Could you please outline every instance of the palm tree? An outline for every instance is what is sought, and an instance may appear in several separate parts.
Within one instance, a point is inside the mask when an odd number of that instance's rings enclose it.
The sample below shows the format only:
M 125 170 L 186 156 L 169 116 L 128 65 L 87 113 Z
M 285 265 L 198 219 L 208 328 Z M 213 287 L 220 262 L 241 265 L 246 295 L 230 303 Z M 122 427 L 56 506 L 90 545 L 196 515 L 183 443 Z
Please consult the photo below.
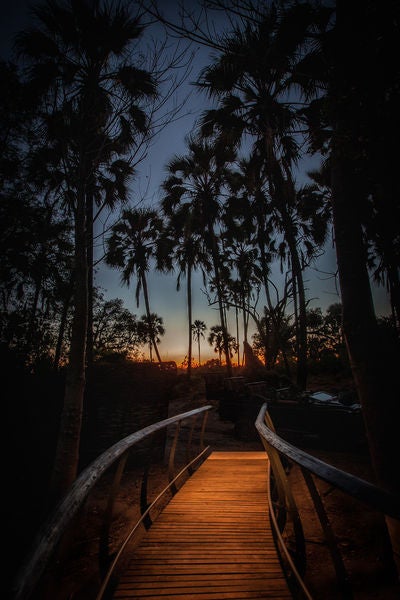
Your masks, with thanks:
M 279 338 L 277 337 L 275 329 L 276 323 L 272 323 L 271 313 L 265 306 L 264 315 L 257 324 L 257 332 L 253 336 L 253 348 L 263 353 L 264 363 L 268 368 L 273 368 L 276 364 L 280 352 L 282 356 L 287 355 L 290 350 L 292 340 L 294 333 L 294 329 L 291 316 L 283 312 L 274 311 L 274 315 L 279 327 Z
M 157 344 L 161 342 L 160 337 L 165 334 L 165 329 L 163 325 L 163 319 L 153 312 L 149 315 L 142 315 L 138 324 L 138 335 L 141 340 L 149 345 L 149 352 L 150 362 L 153 362 L 153 355 L 152 353 L 153 347 L 156 351 L 157 357 L 159 357 L 157 348 Z
M 228 373 L 231 374 L 231 365 L 224 305 L 224 294 L 221 270 L 220 250 L 215 227 L 218 221 L 220 212 L 219 197 L 224 184 L 227 172 L 226 165 L 234 160 L 235 154 L 227 145 L 211 141 L 207 142 L 198 136 L 190 136 L 187 141 L 188 151 L 187 156 L 175 156 L 168 165 L 169 176 L 163 185 L 166 195 L 163 202 L 163 206 L 171 210 L 179 204 L 190 203 L 192 212 L 196 215 L 197 225 L 202 233 L 206 249 L 210 254 L 218 303 L 220 320 L 224 339 L 224 348 Z
M 222 354 L 224 346 L 224 341 L 223 336 L 222 329 L 220 325 L 216 325 L 211 327 L 209 335 L 207 339 L 208 343 L 213 347 L 215 352 L 219 354 L 219 366 L 222 362 Z
M 112 228 L 111 233 L 106 243 L 107 247 L 106 260 L 107 264 L 122 271 L 121 278 L 122 283 L 129 286 L 132 276 L 136 275 L 135 299 L 138 307 L 140 303 L 140 293 L 143 292 L 147 319 L 151 324 L 151 313 L 146 273 L 148 272 L 151 259 L 155 257 L 155 246 L 162 229 L 162 222 L 156 211 L 148 208 L 141 209 L 127 209 L 123 211 L 121 218 Z M 157 346 L 156 337 L 151 342 L 157 356 L 157 361 L 162 362 Z
M 329 168 L 335 244 L 343 312 L 343 329 L 353 374 L 363 412 L 371 457 L 377 480 L 382 487 L 398 493 L 400 486 L 398 470 L 393 469 L 393 456 L 399 455 L 399 440 L 396 421 L 392 418 L 398 408 L 399 386 L 397 366 L 400 362 L 400 351 L 398 340 L 393 344 L 382 336 L 376 317 L 370 279 L 370 268 L 378 261 L 378 276 L 385 274 L 388 280 L 394 318 L 400 313 L 400 294 L 396 301 L 396 289 L 400 291 L 399 266 L 400 254 L 398 230 L 399 212 L 399 185 L 393 148 L 397 130 L 393 125 L 398 119 L 398 68 L 386 71 L 385 67 L 399 42 L 398 9 L 393 3 L 379 3 L 368 1 L 354 4 L 338 1 L 330 10 L 335 12 L 333 18 L 324 21 L 328 24 L 326 34 L 321 36 L 311 61 L 305 57 L 299 79 L 303 84 L 311 81 L 311 91 L 317 81 L 320 86 L 305 114 L 309 130 L 312 150 L 324 152 Z M 387 520 L 397 566 L 400 573 L 399 524 Z
M 188 312 L 188 357 L 187 376 L 191 378 L 192 360 L 192 272 L 199 267 L 209 270 L 209 262 L 202 238 L 197 216 L 190 203 L 175 206 L 171 206 L 166 198 L 162 203 L 163 210 L 168 219 L 164 229 L 164 235 L 159 238 L 157 246 L 158 264 L 160 269 L 172 270 L 175 265 L 178 269 L 177 288 L 179 292 L 181 276 L 186 276 L 186 293 Z
M 259 287 L 259 282 L 255 274 L 255 265 L 257 254 L 255 247 L 255 225 L 247 190 L 241 197 L 237 197 L 240 186 L 237 180 L 241 181 L 241 174 L 236 168 L 228 174 L 227 185 L 231 194 L 224 203 L 222 215 L 223 228 L 221 232 L 225 253 L 227 267 L 229 271 L 229 279 L 226 284 L 229 291 L 230 303 L 234 305 L 236 313 L 237 331 L 238 342 L 239 342 L 238 323 L 238 310 L 242 310 L 244 343 L 248 341 L 248 329 L 249 313 L 248 308 L 253 291 Z
M 278 259 L 282 262 L 285 255 L 281 252 L 286 246 L 281 242 L 277 241 L 281 220 L 274 215 L 273 203 L 269 197 L 267 182 L 263 169 L 263 159 L 253 155 L 248 159 L 242 159 L 238 164 L 238 169 L 231 173 L 229 184 L 232 194 L 227 210 L 228 215 L 233 212 L 233 217 L 239 225 L 235 227 L 241 237 L 245 234 L 250 245 L 250 262 L 243 255 L 239 263 L 241 271 L 246 266 L 243 276 L 247 286 L 251 281 L 253 288 L 256 281 L 263 286 L 273 331 L 276 341 L 275 345 L 281 349 L 287 375 L 292 375 L 281 335 L 279 312 L 278 305 L 274 305 L 271 295 L 270 287 L 273 285 L 270 278 L 271 264 L 274 259 Z M 259 318 L 256 323 L 259 329 Z M 233 237 L 237 236 L 236 231 Z
M 26 72 L 32 87 L 45 112 L 42 125 L 47 135 L 47 163 L 63 192 L 63 205 L 68 205 L 73 215 L 75 228 L 75 275 L 74 312 L 68 372 L 60 434 L 55 463 L 52 487 L 56 496 L 65 492 L 76 477 L 85 382 L 86 341 L 90 308 L 88 295 L 92 286 L 90 273 L 92 268 L 91 250 L 92 240 L 93 202 L 97 201 L 96 190 L 101 190 L 101 198 L 112 205 L 116 200 L 124 198 L 126 177 L 130 174 L 131 168 L 117 159 L 127 153 L 137 139 L 138 133 L 147 129 L 145 113 L 140 106 L 141 100 L 155 95 L 155 86 L 150 74 L 130 64 L 128 59 L 131 46 L 143 31 L 139 17 L 132 18 L 128 9 L 121 4 L 78 2 L 60 2 L 51 0 L 32 9 L 39 25 L 20 34 L 17 39 L 18 50 L 30 61 L 31 68 Z M 108 168 L 114 186 L 101 170 L 103 166 Z
M 299 157 L 299 147 L 296 137 L 296 128 L 299 120 L 297 112 L 287 99 L 293 82 L 291 75 L 293 67 L 302 55 L 309 21 L 308 17 L 309 7 L 296 4 L 278 12 L 274 5 L 266 6 L 263 13 L 259 12 L 256 19 L 246 22 L 242 29 L 237 29 L 224 40 L 224 49 L 214 63 L 202 72 L 198 84 L 219 101 L 219 108 L 206 112 L 202 120 L 202 131 L 204 135 L 217 132 L 226 143 L 238 143 L 246 133 L 254 140 L 252 152 L 261 162 L 261 172 L 268 183 L 268 191 L 274 211 L 279 220 L 288 248 L 298 304 L 299 334 L 298 338 L 299 354 L 297 379 L 300 386 L 305 388 L 307 375 L 306 366 L 307 345 L 306 332 L 306 304 L 301 262 L 298 251 L 298 241 L 291 217 L 291 212 L 296 198 L 293 171 Z M 293 36 L 294 26 L 297 32 Z
M 326 101 L 336 109 L 331 145 L 332 208 L 343 314 L 343 327 L 352 368 L 364 413 L 372 460 L 379 482 L 384 487 L 398 492 L 400 488 L 399 473 L 394 473 L 392 458 L 399 453 L 397 424 L 392 421 L 398 406 L 399 389 L 398 366 L 400 359 L 399 343 L 391 344 L 381 336 L 376 318 L 368 269 L 370 258 L 364 232 L 366 217 L 371 212 L 377 222 L 388 209 L 390 216 L 384 236 L 386 244 L 391 245 L 394 254 L 398 248 L 398 232 L 394 238 L 391 221 L 398 213 L 398 179 L 388 139 L 394 141 L 393 123 L 397 94 L 390 79 L 382 78 L 385 63 L 389 58 L 392 48 L 398 45 L 398 27 L 395 16 L 395 8 L 366 1 L 359 10 L 340 2 L 336 11 L 335 46 L 333 50 L 333 76 L 328 83 Z M 359 45 L 368 41 L 368 71 L 364 67 L 366 58 Z M 357 22 L 357 42 L 352 51 L 351 30 Z M 390 211 L 396 197 L 397 211 Z M 381 46 L 382 35 L 389 45 Z M 390 77 L 398 77 L 398 68 Z M 371 162 L 370 153 L 377 159 Z M 397 540 L 398 557 L 400 552 Z M 399 265 L 397 256 L 397 274 Z
M 210 333 L 207 340 L 210 345 L 214 347 L 214 351 L 219 354 L 219 363 L 221 366 L 222 360 L 222 353 L 225 353 L 225 341 L 227 336 L 228 342 L 229 356 L 232 357 L 233 355 L 233 351 L 237 349 L 236 341 L 234 337 L 229 334 L 225 337 L 223 329 L 220 325 L 215 325 L 210 328 Z
M 200 344 L 200 342 L 201 338 L 205 339 L 204 332 L 206 331 L 207 327 L 205 323 L 203 321 L 196 319 L 192 325 L 191 327 L 191 331 L 194 339 L 197 340 L 198 346 L 198 360 L 199 366 L 201 365 Z

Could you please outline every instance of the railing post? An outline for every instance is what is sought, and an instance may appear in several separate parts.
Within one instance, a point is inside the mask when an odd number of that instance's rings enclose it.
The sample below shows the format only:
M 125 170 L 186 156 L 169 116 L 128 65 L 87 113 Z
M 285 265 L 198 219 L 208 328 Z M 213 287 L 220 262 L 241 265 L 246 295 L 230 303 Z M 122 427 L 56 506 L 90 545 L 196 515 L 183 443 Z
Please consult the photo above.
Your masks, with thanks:
M 127 451 L 120 457 L 110 490 L 103 520 L 103 524 L 101 529 L 99 543 L 99 570 L 102 577 L 103 577 L 108 568 L 111 559 L 109 551 L 109 532 L 112 519 L 115 496 L 119 487 L 126 464 L 128 453 Z
M 144 468 L 141 486 L 140 497 L 140 507 L 141 515 L 144 515 L 149 505 L 148 500 L 148 496 L 147 492 L 148 486 L 148 476 L 150 468 L 150 464 L 148 462 Z M 152 520 L 149 514 L 146 514 L 143 520 L 143 524 L 146 529 L 151 528 Z
M 204 443 L 204 437 L 206 426 L 207 421 L 208 417 L 208 411 L 203 414 L 203 420 L 200 435 L 200 445 L 199 449 L 200 451 L 204 450 L 205 446 Z
M 309 471 L 302 467 L 301 466 L 301 471 L 309 491 L 327 543 L 332 559 L 338 582 L 342 592 L 342 597 L 347 600 L 352 600 L 353 594 L 349 582 L 349 577 L 344 565 L 342 557 L 338 549 L 336 539 L 331 526 L 324 506 L 314 481 L 313 477 Z
M 191 456 L 191 451 L 193 435 L 194 429 L 196 424 L 197 418 L 193 418 L 186 448 L 186 462 L 190 464 Z M 193 472 L 193 468 L 189 466 L 189 473 L 192 474 Z
M 140 498 L 140 510 L 143 517 L 143 525 L 147 531 L 151 526 L 153 521 L 151 516 L 147 510 L 149 506 L 148 495 L 148 482 L 149 474 L 153 461 L 154 453 L 157 448 L 156 443 L 156 436 L 154 433 L 151 439 L 150 449 L 147 455 L 147 459 L 144 467 L 141 485 Z
M 171 485 L 170 488 L 173 495 L 177 494 L 177 488 L 174 482 L 173 484 L 175 465 L 175 456 L 177 444 L 181 427 L 181 421 L 177 421 L 176 428 L 174 437 L 170 452 L 168 469 L 168 473 L 169 481 Z

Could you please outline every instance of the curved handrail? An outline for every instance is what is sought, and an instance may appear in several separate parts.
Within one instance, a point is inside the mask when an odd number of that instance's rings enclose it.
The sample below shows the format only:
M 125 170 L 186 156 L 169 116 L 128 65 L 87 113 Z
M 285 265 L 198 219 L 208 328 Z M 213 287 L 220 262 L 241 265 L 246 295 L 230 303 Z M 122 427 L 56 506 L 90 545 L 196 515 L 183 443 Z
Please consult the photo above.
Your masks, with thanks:
M 328 483 L 338 488 L 375 509 L 393 518 L 400 520 L 400 497 L 385 490 L 367 481 L 339 469 L 309 454 L 286 441 L 265 425 L 265 416 L 267 412 L 267 402 L 261 408 L 256 420 L 255 425 L 260 435 L 265 438 L 267 442 L 279 452 L 289 458 L 300 466 L 316 475 Z
M 208 411 L 213 408 L 210 404 L 200 408 L 191 410 L 163 420 L 144 428 L 125 437 L 105 451 L 80 473 L 68 492 L 56 507 L 39 532 L 33 545 L 33 550 L 26 562 L 20 570 L 17 577 L 14 596 L 15 600 L 23 600 L 29 597 L 44 571 L 48 560 L 54 552 L 68 524 L 76 514 L 87 498 L 90 491 L 105 472 L 133 446 L 156 432 L 166 428 L 171 425 Z
M 264 402 L 255 421 L 255 425 L 269 458 L 269 497 L 270 517 L 277 546 L 288 574 L 288 579 L 296 588 L 296 594 L 308 600 L 312 600 L 312 596 L 305 584 L 304 577 L 306 566 L 305 538 L 301 519 L 281 457 L 299 466 L 305 480 L 329 549 L 343 598 L 353 598 L 349 578 L 324 506 L 314 481 L 313 475 L 384 514 L 387 518 L 400 519 L 400 497 L 320 460 L 291 444 L 277 435 L 268 411 L 268 406 L 264 396 L 257 394 L 258 398 Z M 287 540 L 293 540 L 295 545 L 288 549 Z M 275 496 L 274 502 L 272 496 L 272 488 Z M 274 488 L 270 487 L 273 480 Z

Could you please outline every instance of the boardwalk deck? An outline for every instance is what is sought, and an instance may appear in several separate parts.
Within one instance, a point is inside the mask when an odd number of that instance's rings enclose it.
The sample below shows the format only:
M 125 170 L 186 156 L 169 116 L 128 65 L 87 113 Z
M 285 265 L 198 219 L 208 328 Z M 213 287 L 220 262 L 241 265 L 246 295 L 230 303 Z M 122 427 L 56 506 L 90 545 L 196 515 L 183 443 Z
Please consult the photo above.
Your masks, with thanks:
M 121 599 L 139 598 L 143 600 L 159 599 L 166 600 L 214 600 L 258 598 L 272 598 L 284 600 L 292 597 L 281 569 L 269 523 L 267 497 L 266 464 L 267 458 L 264 452 L 214 452 L 173 498 L 134 551 L 114 593 L 114 598 Z

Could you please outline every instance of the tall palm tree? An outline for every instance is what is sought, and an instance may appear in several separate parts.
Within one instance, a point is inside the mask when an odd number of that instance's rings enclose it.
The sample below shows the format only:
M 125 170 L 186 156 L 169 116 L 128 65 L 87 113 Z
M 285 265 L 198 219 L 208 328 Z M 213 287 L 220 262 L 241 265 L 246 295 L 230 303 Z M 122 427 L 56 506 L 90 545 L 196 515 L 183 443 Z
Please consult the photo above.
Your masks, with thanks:
M 62 420 L 52 485 L 54 497 L 63 494 L 76 477 L 78 462 L 83 399 L 85 383 L 86 341 L 88 325 L 89 303 L 88 295 L 91 288 L 91 246 L 93 237 L 91 224 L 96 188 L 102 190 L 102 198 L 111 203 L 124 196 L 124 181 L 131 170 L 117 161 L 119 157 L 126 154 L 134 144 L 140 131 L 147 127 L 145 114 L 140 105 L 142 100 L 155 94 L 155 86 L 150 74 L 130 63 L 132 43 L 137 41 L 143 30 L 139 17 L 131 17 L 128 8 L 121 3 L 91 2 L 60 2 L 49 0 L 44 4 L 38 5 L 32 9 L 38 25 L 19 34 L 17 41 L 19 51 L 29 62 L 27 76 L 44 110 L 43 131 L 47 133 L 48 163 L 59 156 L 58 167 L 53 173 L 64 193 L 63 202 L 70 207 L 75 227 L 75 277 L 74 312 L 69 363 Z M 106 177 L 100 177 L 101 166 L 108 166 L 110 170 L 123 175 L 121 183 L 114 186 L 112 191 Z
M 209 261 L 200 232 L 201 228 L 197 216 L 190 203 L 175 206 L 171 206 L 166 198 L 162 203 L 163 210 L 168 219 L 164 229 L 164 235 L 159 238 L 157 246 L 159 268 L 170 270 L 177 266 L 178 271 L 177 282 L 177 288 L 179 292 L 181 278 L 186 276 L 186 292 L 188 315 L 188 359 L 187 374 L 190 379 L 192 367 L 192 277 L 193 271 L 200 267 L 204 275 L 204 270 L 209 270 Z
M 337 2 L 335 36 L 325 41 L 334 43 L 334 49 L 327 44 L 325 51 L 332 51 L 333 73 L 327 91 L 327 101 L 335 107 L 335 118 L 331 144 L 332 201 L 335 238 L 343 312 L 343 326 L 351 364 L 364 412 L 373 464 L 381 485 L 398 492 L 400 488 L 400 476 L 393 472 L 392 458 L 399 450 L 397 427 L 392 417 L 398 407 L 399 383 L 397 368 L 400 358 L 399 343 L 393 345 L 383 338 L 377 324 L 368 269 L 369 263 L 368 249 L 364 235 L 365 218 L 371 207 L 377 219 L 391 206 L 395 197 L 398 206 L 398 181 L 389 142 L 382 143 L 382 125 L 388 140 L 393 138 L 393 123 L 388 115 L 394 116 L 398 95 L 393 87 L 394 77 L 398 79 L 398 70 L 382 79 L 385 64 L 391 54 L 391 49 L 398 46 L 399 33 L 394 6 L 367 2 L 356 7 Z M 389 220 L 385 236 L 387 245 L 393 243 L 393 252 L 398 248 L 398 228 L 396 238 L 392 238 L 393 229 Z M 357 22 L 357 43 L 352 51 L 351 30 Z M 367 41 L 369 65 L 366 70 L 366 59 L 360 46 Z M 369 156 L 370 149 L 378 162 L 372 166 Z M 397 540 L 397 550 L 400 570 L 400 548 Z M 382 36 L 388 44 L 381 47 Z M 394 219 L 395 211 L 388 218 Z M 376 154 L 380 149 L 382 156 Z
M 227 172 L 226 165 L 234 160 L 235 154 L 229 146 L 216 142 L 203 140 L 198 136 L 194 135 L 187 138 L 188 152 L 186 156 L 176 156 L 168 164 L 169 176 L 163 185 L 166 195 L 164 199 L 164 207 L 168 206 L 170 210 L 179 204 L 190 203 L 192 212 L 196 215 L 197 223 L 202 233 L 206 248 L 209 253 L 214 275 L 214 281 L 217 294 L 220 321 L 224 339 L 224 348 L 228 373 L 232 373 L 225 312 L 224 307 L 224 293 L 221 272 L 221 266 L 220 251 L 216 229 L 219 218 L 220 210 L 219 198 L 224 184 Z
M 129 286 L 132 276 L 136 275 L 135 299 L 138 307 L 140 303 L 140 293 L 143 292 L 147 322 L 152 323 L 146 272 L 148 272 L 151 259 L 155 257 L 155 246 L 162 229 L 162 221 L 158 216 L 157 211 L 147 208 L 141 209 L 125 209 L 122 214 L 121 219 L 112 227 L 111 234 L 107 240 L 106 264 L 121 270 L 121 282 Z M 161 358 L 158 350 L 156 337 L 152 337 L 151 342 L 157 356 L 157 360 L 161 363 Z M 150 328 L 150 336 L 155 332 Z
M 210 328 L 210 333 L 207 340 L 210 345 L 214 347 L 214 351 L 219 354 L 219 362 L 221 366 L 222 360 L 222 354 L 225 353 L 225 341 L 226 337 L 222 328 L 220 325 L 215 325 Z M 233 352 L 236 348 L 236 342 L 235 338 L 228 333 L 227 337 L 228 339 L 228 344 L 229 354 L 231 358 L 233 356 Z
M 198 362 L 199 366 L 201 365 L 201 361 L 200 346 L 201 338 L 205 339 L 204 332 L 205 332 L 207 328 L 206 324 L 202 321 L 198 319 L 196 319 L 192 325 L 191 328 L 191 332 L 198 345 Z
M 246 133 L 253 141 L 252 153 L 261 161 L 262 171 L 268 183 L 268 190 L 276 214 L 279 218 L 289 250 L 291 266 L 295 278 L 299 307 L 299 354 L 297 379 L 300 386 L 305 388 L 307 375 L 306 364 L 307 347 L 306 328 L 306 303 L 301 261 L 298 252 L 297 240 L 290 213 L 296 197 L 293 170 L 299 158 L 299 146 L 296 137 L 298 121 L 297 111 L 288 99 L 292 83 L 291 75 L 294 64 L 302 56 L 309 19 L 307 14 L 311 11 L 308 6 L 295 4 L 278 11 L 274 5 L 265 6 L 264 11 L 258 13 L 257 18 L 244 24 L 242 29 L 238 28 L 224 40 L 224 49 L 214 63 L 202 72 L 198 85 L 219 101 L 219 108 L 208 111 L 203 118 L 202 133 L 207 134 L 218 132 L 221 137 L 230 143 L 238 143 Z
M 232 193 L 231 204 L 234 208 L 234 213 L 240 224 L 241 235 L 246 231 L 252 248 L 251 270 L 244 273 L 245 281 L 258 280 L 263 287 L 270 317 L 277 346 L 282 349 L 282 354 L 287 374 L 291 377 L 291 371 L 289 363 L 281 336 L 281 332 L 278 306 L 273 303 L 270 288 L 272 284 L 270 277 L 272 261 L 278 259 L 283 260 L 282 251 L 284 244 L 279 242 L 280 219 L 276 218 L 272 201 L 269 194 L 267 182 L 263 168 L 263 160 L 259 157 L 253 155 L 248 159 L 243 159 L 239 162 L 237 170 L 232 173 L 229 184 Z
M 161 342 L 160 337 L 165 334 L 165 329 L 163 325 L 163 319 L 153 312 L 149 315 L 142 315 L 138 323 L 138 335 L 141 340 L 149 345 L 149 352 L 150 362 L 153 362 L 153 347 L 156 351 L 158 357 L 157 344 Z
M 240 362 L 239 341 L 239 310 L 242 314 L 243 330 L 243 343 L 248 341 L 249 306 L 252 298 L 256 296 L 259 288 L 259 282 L 255 275 L 255 264 L 257 252 L 254 246 L 254 227 L 249 202 L 242 203 L 233 195 L 226 200 L 223 206 L 221 236 L 223 242 L 225 266 L 227 270 L 225 278 L 225 287 L 228 293 L 227 302 L 235 309 L 236 331 L 238 350 L 238 366 Z
M 334 47 L 327 47 L 333 59 L 332 77 L 328 89 L 328 102 L 333 104 L 335 116 L 331 146 L 332 201 L 336 249 L 343 310 L 343 326 L 352 369 L 363 409 L 372 461 L 378 481 L 384 488 L 400 493 L 400 474 L 393 466 L 393 457 L 399 454 L 398 428 L 393 417 L 397 410 L 400 391 L 398 368 L 400 361 L 400 346 L 398 339 L 393 344 L 383 337 L 377 323 L 368 271 L 368 251 L 364 236 L 365 214 L 370 211 L 390 253 L 383 252 L 383 261 L 387 267 L 395 266 L 398 282 L 399 264 L 398 226 L 395 233 L 391 223 L 398 214 L 399 187 L 394 158 L 391 148 L 396 139 L 393 124 L 398 121 L 398 92 L 397 85 L 399 69 L 384 77 L 385 65 L 399 43 L 398 7 L 393 4 L 368 2 L 355 5 L 337 2 L 335 34 L 331 37 Z M 400 574 L 400 523 L 387 517 L 394 557 Z M 356 25 L 358 33 L 354 39 L 350 33 Z M 387 222 L 381 230 L 383 214 Z M 361 49 L 366 44 L 367 56 Z
M 399 181 L 392 147 L 396 142 L 396 128 L 393 124 L 398 121 L 398 67 L 389 70 L 385 68 L 399 44 L 398 6 L 393 3 L 379 3 L 372 1 L 349 3 L 340 0 L 331 6 L 335 16 L 329 20 L 326 34 L 318 37 L 319 43 L 310 62 L 304 59 L 299 80 L 302 84 L 311 81 L 311 89 L 318 82 L 320 87 L 309 107 L 304 111 L 309 129 L 312 150 L 326 154 L 330 172 L 334 236 L 343 311 L 343 329 L 353 374 L 363 412 L 371 457 L 377 480 L 382 487 L 399 493 L 400 485 L 398 470 L 393 469 L 393 456 L 399 455 L 399 440 L 396 421 L 392 418 L 398 408 L 399 386 L 397 367 L 400 361 L 400 346 L 384 338 L 378 327 L 370 281 L 371 258 L 377 259 L 389 279 L 394 318 L 400 313 L 400 303 L 395 299 L 399 284 Z M 400 573 L 400 523 L 387 520 L 397 566 Z
M 207 339 L 209 345 L 213 347 L 215 352 L 219 354 L 219 363 L 221 366 L 222 360 L 222 355 L 224 347 L 224 341 L 222 329 L 220 325 L 216 325 L 211 327 L 209 335 Z

